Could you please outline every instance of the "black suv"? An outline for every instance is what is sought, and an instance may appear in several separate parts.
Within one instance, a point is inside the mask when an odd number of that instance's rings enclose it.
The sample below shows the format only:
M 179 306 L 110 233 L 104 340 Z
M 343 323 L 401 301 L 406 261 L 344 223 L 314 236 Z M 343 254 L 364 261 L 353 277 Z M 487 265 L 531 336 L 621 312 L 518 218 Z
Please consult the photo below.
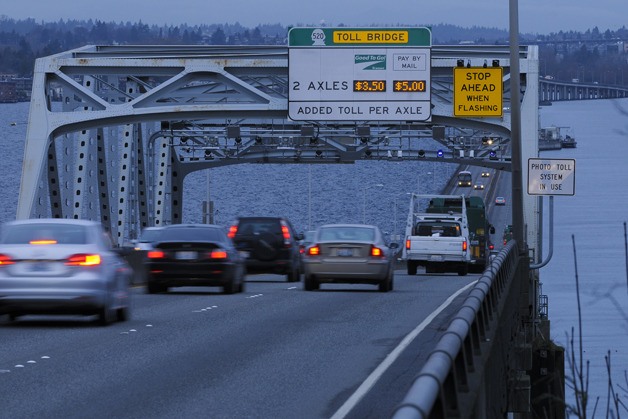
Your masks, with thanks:
M 302 240 L 302 234 L 295 233 L 294 229 L 287 219 L 279 217 L 239 217 L 234 225 L 230 227 L 228 235 L 233 241 L 237 249 L 245 256 L 247 273 L 263 273 L 286 274 L 288 282 L 296 282 L 300 280 L 300 256 L 298 240 Z

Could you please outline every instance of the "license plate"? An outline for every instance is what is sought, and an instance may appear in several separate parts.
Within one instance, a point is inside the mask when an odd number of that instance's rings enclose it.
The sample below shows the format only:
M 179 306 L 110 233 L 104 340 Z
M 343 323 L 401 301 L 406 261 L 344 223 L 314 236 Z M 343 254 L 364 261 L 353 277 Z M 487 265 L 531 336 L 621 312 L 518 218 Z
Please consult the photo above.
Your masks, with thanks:
M 353 250 L 351 249 L 338 249 L 337 252 L 337 256 L 342 257 L 352 257 L 353 255 Z
M 181 260 L 192 260 L 197 258 L 197 252 L 189 251 L 181 251 L 176 253 L 176 259 Z
M 30 265 L 30 271 L 33 272 L 46 272 L 52 270 L 52 267 L 50 263 L 46 262 L 35 262 Z
M 250 252 L 248 251 L 239 251 L 239 253 L 241 257 L 246 259 L 249 258 L 250 254 Z
M 444 258 L 440 255 L 431 255 L 430 258 L 431 261 L 442 261 L 443 259 Z

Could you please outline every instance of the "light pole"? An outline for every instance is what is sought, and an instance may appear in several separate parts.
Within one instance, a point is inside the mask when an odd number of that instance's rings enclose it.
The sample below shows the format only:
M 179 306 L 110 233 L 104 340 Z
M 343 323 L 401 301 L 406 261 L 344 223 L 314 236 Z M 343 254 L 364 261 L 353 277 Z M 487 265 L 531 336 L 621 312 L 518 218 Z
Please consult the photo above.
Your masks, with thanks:
M 308 231 L 311 230 L 311 174 L 312 176 L 311 169 L 311 165 L 309 165 L 308 168 L 308 220 L 307 227 Z
M 412 194 L 410 192 L 406 192 L 404 193 L 400 193 L 394 196 L 394 211 L 393 218 L 394 224 L 393 235 L 393 239 L 396 241 L 400 240 L 399 239 L 397 231 L 397 199 L 399 196 L 410 195 Z
M 372 185 L 368 185 L 363 188 L 363 224 L 366 224 L 366 191 L 371 188 L 374 187 L 380 187 L 378 188 L 384 187 L 384 184 L 376 184 Z

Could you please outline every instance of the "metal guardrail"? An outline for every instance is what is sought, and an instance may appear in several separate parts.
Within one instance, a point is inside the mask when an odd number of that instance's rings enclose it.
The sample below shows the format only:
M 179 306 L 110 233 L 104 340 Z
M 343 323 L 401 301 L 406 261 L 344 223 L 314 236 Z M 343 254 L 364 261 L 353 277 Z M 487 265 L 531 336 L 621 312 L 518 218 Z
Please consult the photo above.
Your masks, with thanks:
M 402 402 L 398 405 L 393 414 L 393 419 L 502 417 L 512 400 L 512 393 L 509 388 L 513 378 L 508 364 L 513 361 L 513 337 L 518 331 L 517 302 L 518 287 L 515 282 L 519 260 L 519 250 L 515 241 L 511 240 L 496 256 L 470 293 L 431 353 Z

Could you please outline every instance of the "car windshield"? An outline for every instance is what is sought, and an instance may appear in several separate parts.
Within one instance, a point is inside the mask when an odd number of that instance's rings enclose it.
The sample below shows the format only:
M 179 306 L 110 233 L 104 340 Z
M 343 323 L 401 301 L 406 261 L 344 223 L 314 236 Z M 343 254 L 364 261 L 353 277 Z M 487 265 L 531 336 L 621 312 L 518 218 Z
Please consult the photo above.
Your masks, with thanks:
M 365 241 L 369 242 L 374 240 L 375 236 L 375 231 L 373 228 L 363 227 L 355 227 L 335 226 L 333 227 L 325 227 L 321 228 L 319 237 L 321 241 Z
M 304 233 L 304 237 L 303 242 L 305 242 L 310 243 L 314 241 L 315 233 L 317 232 L 313 231 L 307 231 Z
M 431 236 L 452 237 L 456 237 L 460 236 L 460 227 L 455 223 L 418 223 L 416 227 L 416 234 L 420 236 Z
M 183 226 L 164 229 L 159 237 L 159 241 L 188 241 L 211 242 L 219 242 L 223 241 L 223 236 L 218 228 L 198 227 L 188 227 Z
M 238 229 L 236 233 L 238 236 L 243 235 L 256 235 L 265 233 L 269 232 L 274 234 L 282 232 L 278 221 L 273 219 L 274 220 L 241 220 L 239 224 Z
M 33 223 L 34 224 L 20 224 L 8 225 L 3 228 L 2 238 L 0 239 L 0 243 L 5 244 L 87 244 L 87 234 L 86 227 L 82 225 Z
M 147 243 L 155 242 L 159 236 L 161 231 L 161 229 L 145 229 L 142 233 L 139 239 L 140 242 Z

